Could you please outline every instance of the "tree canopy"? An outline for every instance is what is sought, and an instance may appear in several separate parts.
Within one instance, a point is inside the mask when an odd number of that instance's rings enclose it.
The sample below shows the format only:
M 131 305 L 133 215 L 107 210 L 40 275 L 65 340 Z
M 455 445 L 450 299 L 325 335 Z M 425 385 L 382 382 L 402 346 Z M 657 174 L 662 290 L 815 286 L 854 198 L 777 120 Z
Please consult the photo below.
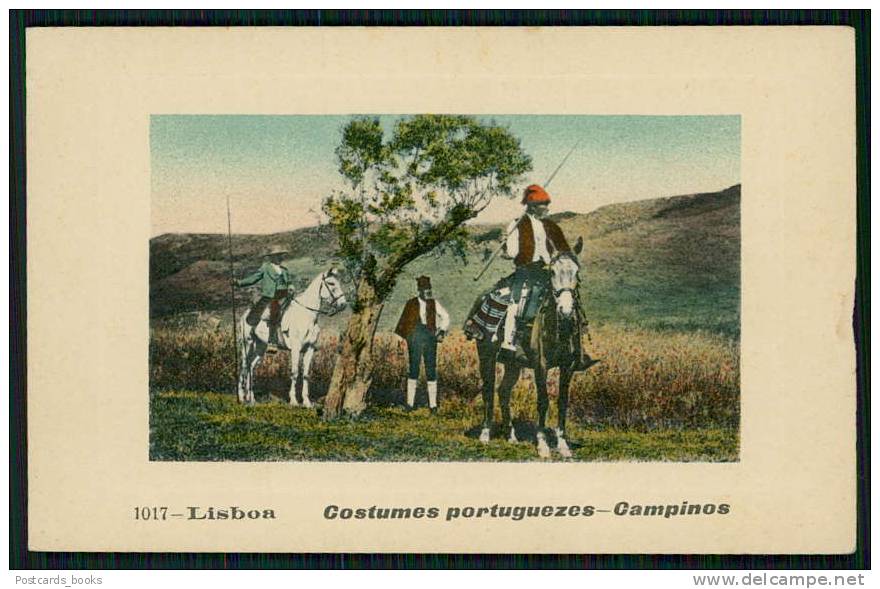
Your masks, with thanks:
M 336 192 L 324 200 L 323 209 L 338 236 L 341 256 L 356 279 L 369 282 L 381 301 L 388 294 L 403 267 L 416 258 L 438 248 L 450 248 L 463 256 L 466 234 L 463 223 L 479 214 L 496 196 L 511 196 L 515 185 L 531 167 L 531 159 L 521 148 L 520 141 L 506 128 L 462 115 L 418 115 L 397 120 L 388 135 L 377 117 L 358 117 L 351 120 L 342 130 L 342 140 L 336 151 L 339 172 L 346 179 L 347 189 Z
M 346 179 L 346 188 L 326 197 L 322 208 L 338 235 L 339 253 L 358 285 L 353 300 L 353 312 L 341 342 L 341 353 L 334 369 L 324 407 L 324 418 L 331 419 L 345 412 L 357 416 L 364 408 L 372 377 L 372 342 L 383 306 L 404 266 L 423 255 L 448 248 L 464 257 L 467 232 L 462 224 L 478 215 L 496 196 L 510 195 L 523 174 L 531 169 L 531 159 L 521 148 L 520 141 L 505 128 L 460 115 L 419 115 L 397 119 L 388 135 L 378 117 L 355 117 L 343 129 L 341 142 L 336 151 L 339 172 Z

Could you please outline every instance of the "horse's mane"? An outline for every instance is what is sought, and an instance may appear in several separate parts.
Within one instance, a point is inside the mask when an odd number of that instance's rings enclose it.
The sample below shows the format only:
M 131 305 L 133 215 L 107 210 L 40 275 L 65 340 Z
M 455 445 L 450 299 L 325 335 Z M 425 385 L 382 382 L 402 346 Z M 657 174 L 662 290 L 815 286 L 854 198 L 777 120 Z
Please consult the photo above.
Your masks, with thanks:
M 569 250 L 570 251 L 561 251 L 556 254 L 551 262 L 551 264 L 555 261 L 563 258 L 567 258 L 574 262 L 577 267 L 580 268 L 580 261 L 577 256 L 574 252 Z

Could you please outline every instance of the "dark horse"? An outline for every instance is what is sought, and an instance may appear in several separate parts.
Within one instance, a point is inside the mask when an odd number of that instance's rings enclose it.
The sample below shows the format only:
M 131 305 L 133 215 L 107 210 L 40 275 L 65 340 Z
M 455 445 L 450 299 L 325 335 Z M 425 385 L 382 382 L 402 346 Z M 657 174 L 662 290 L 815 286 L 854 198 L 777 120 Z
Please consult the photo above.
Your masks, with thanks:
M 579 264 L 576 255 L 581 252 L 582 242 L 580 238 L 573 252 L 562 252 L 551 260 L 548 289 L 553 296 L 546 296 L 533 322 L 530 339 L 521 342 L 528 362 L 522 363 L 498 359 L 501 337 L 491 342 L 489 337 L 477 341 L 485 411 L 480 438 L 481 442 L 488 443 L 494 414 L 495 370 L 496 362 L 503 363 L 504 372 L 498 391 L 504 425 L 508 432 L 508 441 L 517 442 L 510 411 L 510 395 L 523 367 L 532 368 L 536 385 L 538 413 L 537 450 L 542 459 L 551 456 L 545 433 L 549 400 L 547 390 L 547 377 L 550 369 L 557 366 L 560 370 L 558 399 L 557 450 L 564 459 L 572 456 L 565 438 L 565 429 L 569 387 L 572 376 L 576 371 L 584 370 L 596 362 L 583 352 L 580 340 L 583 324 L 577 293 Z

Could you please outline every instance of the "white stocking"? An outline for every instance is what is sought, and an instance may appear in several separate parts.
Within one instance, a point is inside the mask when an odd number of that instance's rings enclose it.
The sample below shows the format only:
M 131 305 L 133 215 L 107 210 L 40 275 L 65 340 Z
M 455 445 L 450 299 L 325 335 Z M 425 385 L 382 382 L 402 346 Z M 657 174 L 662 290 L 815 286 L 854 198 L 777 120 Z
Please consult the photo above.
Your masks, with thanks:
M 415 379 L 407 379 L 407 405 L 412 408 L 414 405 L 417 383 L 418 381 Z
M 437 407 L 437 381 L 427 381 L 427 389 L 429 401 L 429 407 L 433 409 Z

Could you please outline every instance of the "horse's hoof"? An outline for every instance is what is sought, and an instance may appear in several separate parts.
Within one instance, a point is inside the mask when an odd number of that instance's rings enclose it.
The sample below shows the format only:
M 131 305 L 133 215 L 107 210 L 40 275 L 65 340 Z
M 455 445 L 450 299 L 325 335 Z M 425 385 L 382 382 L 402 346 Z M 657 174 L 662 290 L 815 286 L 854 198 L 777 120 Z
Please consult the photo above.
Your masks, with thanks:
M 487 444 L 490 440 L 490 429 L 488 428 L 483 428 L 480 435 L 479 440 L 481 442 L 485 444 Z
M 566 441 L 560 436 L 557 443 L 557 449 L 561 457 L 566 458 L 572 458 L 572 453 Z
M 539 434 L 537 440 L 537 447 L 538 453 L 540 458 L 545 459 L 550 458 L 551 453 L 549 447 L 543 434 Z

